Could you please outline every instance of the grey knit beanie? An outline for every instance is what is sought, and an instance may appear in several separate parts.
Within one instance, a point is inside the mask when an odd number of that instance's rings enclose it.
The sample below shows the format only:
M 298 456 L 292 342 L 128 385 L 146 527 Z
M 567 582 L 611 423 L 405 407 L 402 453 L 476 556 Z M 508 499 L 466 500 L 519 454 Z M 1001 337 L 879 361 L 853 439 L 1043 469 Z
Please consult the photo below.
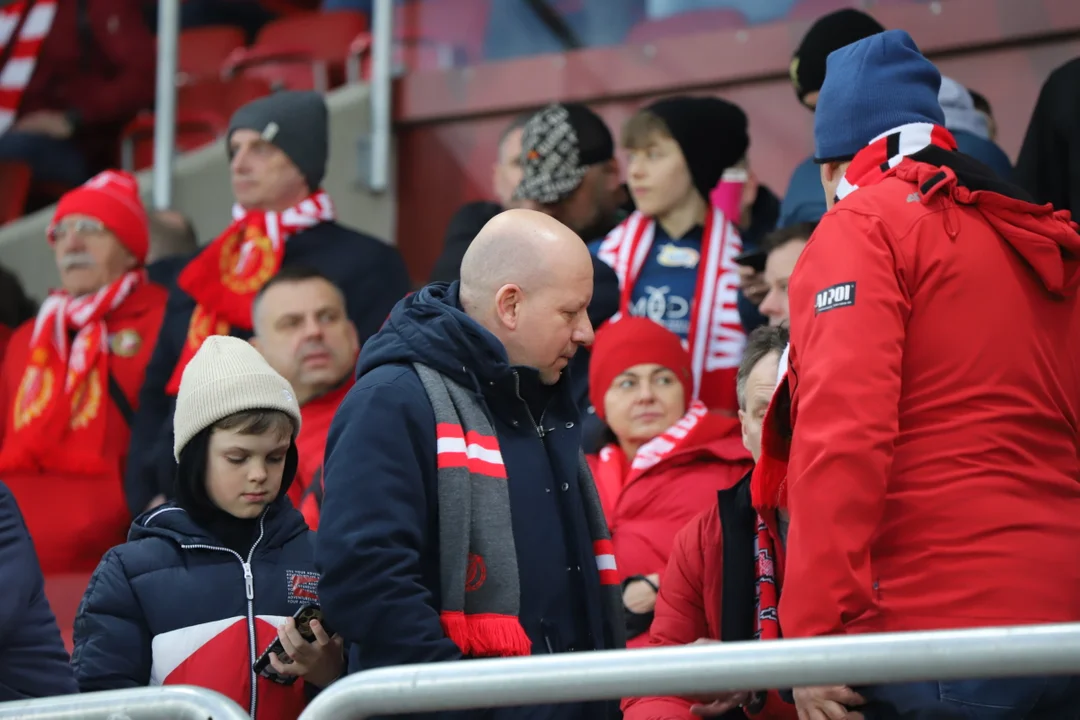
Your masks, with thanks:
M 328 155 L 328 112 L 323 96 L 315 91 L 282 91 L 255 100 L 237 109 L 230 121 L 228 133 L 229 139 L 235 130 L 246 129 L 257 131 L 264 140 L 280 148 L 298 168 L 306 180 L 309 190 L 313 192 L 319 188 L 324 178 Z
M 180 453 L 189 441 L 202 430 L 232 415 L 243 411 L 264 409 L 282 411 L 294 421 L 294 438 L 301 425 L 301 414 L 295 394 L 289 382 L 274 370 L 256 349 L 247 342 L 234 337 L 214 335 L 207 338 L 183 370 L 174 413 L 174 457 L 179 461 Z

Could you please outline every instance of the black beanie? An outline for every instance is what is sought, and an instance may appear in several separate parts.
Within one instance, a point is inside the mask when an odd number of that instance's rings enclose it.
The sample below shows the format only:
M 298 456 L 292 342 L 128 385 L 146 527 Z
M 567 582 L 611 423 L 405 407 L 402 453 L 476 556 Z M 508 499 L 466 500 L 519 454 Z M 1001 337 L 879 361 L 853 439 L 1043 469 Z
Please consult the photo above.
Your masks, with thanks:
M 688 166 L 694 186 L 706 201 L 726 170 L 736 164 L 745 156 L 749 143 L 746 114 L 736 105 L 716 97 L 690 96 L 678 96 L 658 101 L 644 110 L 664 121 L 672 138 L 678 143 Z
M 282 91 L 255 100 L 236 110 L 229 123 L 228 138 L 237 129 L 247 129 L 257 131 L 264 140 L 280 148 L 292 161 L 304 176 L 310 191 L 314 192 L 321 186 L 325 173 L 328 155 L 328 111 L 322 95 L 313 91 Z
M 185 510 L 201 525 L 209 524 L 223 512 L 212 501 L 206 487 L 206 475 L 210 436 L 213 430 L 212 426 L 199 431 L 181 450 L 178 459 L 174 490 L 175 501 L 177 505 Z M 298 467 L 298 452 L 294 438 L 285 457 L 282 480 L 275 502 L 285 497 L 292 483 Z
M 884 27 L 868 14 L 855 9 L 847 8 L 826 15 L 818 19 L 806 33 L 794 54 L 790 67 L 790 78 L 800 102 L 804 104 L 806 95 L 820 90 L 825 80 L 827 56 L 834 51 L 870 36 L 884 31 Z

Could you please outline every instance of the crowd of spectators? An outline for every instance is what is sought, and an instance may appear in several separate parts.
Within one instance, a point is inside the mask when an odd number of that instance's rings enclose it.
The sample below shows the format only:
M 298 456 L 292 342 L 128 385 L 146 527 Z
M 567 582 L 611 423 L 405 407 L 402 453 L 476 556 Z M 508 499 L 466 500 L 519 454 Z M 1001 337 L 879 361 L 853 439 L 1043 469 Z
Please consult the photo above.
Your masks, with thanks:
M 138 84 L 147 65 L 120 51 L 106 71 L 72 57 L 128 24 L 138 7 L 102 0 L 70 11 L 64 0 L 39 0 L 22 23 L 53 22 L 37 59 L 41 71 L 81 74 L 27 82 L 0 123 L 0 149 L 72 174 L 47 231 L 62 286 L 37 306 L 9 274 L 0 274 L 0 564 L 12 590 L 0 606 L 8 653 L 0 665 L 0 701 L 159 684 L 191 684 L 223 692 L 257 718 L 294 718 L 318 692 L 348 673 L 392 665 L 656 646 L 1080 620 L 1080 363 L 1080 244 L 1069 177 L 1080 128 L 1066 99 L 1078 60 L 1048 78 L 1015 169 L 995 142 L 991 110 L 979 94 L 942 75 L 908 36 L 850 8 L 822 17 L 799 43 L 791 73 L 797 101 L 814 112 L 814 156 L 797 163 L 783 199 L 759 182 L 746 157 L 754 128 L 741 107 L 718 97 L 680 95 L 645 104 L 616 135 L 587 105 L 557 102 L 511 120 L 499 140 L 490 201 L 465 204 L 451 220 L 431 282 L 414 292 L 395 248 L 339 223 L 323 182 L 329 152 L 327 103 L 318 92 L 276 92 L 237 109 L 226 134 L 234 220 L 201 248 L 182 214 L 144 210 L 133 175 L 110 168 L 92 175 L 78 140 L 132 109 L 95 82 Z M 749 717 L 812 720 L 851 718 L 1080 718 L 1080 677 L 1042 677 L 855 687 L 757 688 L 705 698 L 660 697 L 437 714 L 444 720 Z M 73 628 L 57 628 L 42 578 L 72 572 L 91 576 Z M 293 613 L 314 603 L 324 615 L 303 632 Z M 251 667 L 275 639 L 283 646 L 262 674 Z M 153 44 L 144 27 L 125 42 Z M 221 10 L 192 1 L 188 12 Z

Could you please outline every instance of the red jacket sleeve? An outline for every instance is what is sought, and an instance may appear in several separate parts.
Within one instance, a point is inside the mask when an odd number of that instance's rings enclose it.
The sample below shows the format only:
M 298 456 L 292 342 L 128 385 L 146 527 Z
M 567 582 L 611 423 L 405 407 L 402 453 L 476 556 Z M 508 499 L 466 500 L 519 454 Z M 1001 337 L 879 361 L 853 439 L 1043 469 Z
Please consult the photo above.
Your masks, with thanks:
M 704 596 L 704 537 L 709 516 L 718 514 L 714 511 L 709 514 L 703 514 L 682 529 L 676 537 L 656 603 L 648 647 L 686 645 L 704 637 L 718 639 L 716 631 L 710 632 L 705 606 L 708 601 Z M 695 717 L 690 712 L 691 702 L 677 697 L 626 698 L 623 702 L 624 720 L 690 720 Z M 721 553 L 717 538 L 709 538 L 709 552 Z
M 96 0 L 88 5 L 89 19 L 95 42 L 94 52 L 104 54 L 109 63 L 119 71 L 111 78 L 87 75 L 72 98 L 72 106 L 80 115 L 80 121 L 86 125 L 126 123 L 142 109 L 154 105 L 156 54 L 155 41 L 145 24 L 138 0 Z
M 779 611 L 784 637 L 804 637 L 843 633 L 848 622 L 875 610 L 875 592 L 869 547 L 883 513 L 886 490 L 897 435 L 902 363 L 909 299 L 901 281 L 904 269 L 881 219 L 840 208 L 826 215 L 801 255 L 790 281 L 792 406 L 794 429 L 788 468 L 790 527 L 784 584 Z

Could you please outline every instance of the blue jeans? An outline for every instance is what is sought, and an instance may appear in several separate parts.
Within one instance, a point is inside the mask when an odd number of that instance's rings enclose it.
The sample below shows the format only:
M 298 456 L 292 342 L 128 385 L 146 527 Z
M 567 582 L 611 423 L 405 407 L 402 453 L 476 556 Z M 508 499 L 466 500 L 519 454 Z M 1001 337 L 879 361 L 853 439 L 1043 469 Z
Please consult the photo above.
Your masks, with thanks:
M 90 176 L 86 159 L 75 143 L 40 134 L 14 131 L 9 131 L 0 136 L 0 161 L 21 162 L 28 164 L 31 168 L 33 180 L 41 182 L 54 182 L 74 187 L 88 180 Z
M 884 720 L 888 718 L 955 718 L 959 720 L 1080 720 L 1080 677 L 1034 677 L 877 685 L 857 689 L 868 701 L 866 720 Z

